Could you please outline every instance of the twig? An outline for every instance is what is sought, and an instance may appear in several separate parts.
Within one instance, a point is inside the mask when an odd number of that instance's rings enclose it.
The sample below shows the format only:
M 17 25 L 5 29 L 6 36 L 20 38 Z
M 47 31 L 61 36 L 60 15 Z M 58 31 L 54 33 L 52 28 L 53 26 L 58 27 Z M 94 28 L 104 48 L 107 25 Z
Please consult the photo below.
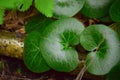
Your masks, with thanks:
M 79 73 L 76 79 L 74 80 L 82 80 L 82 78 L 86 70 L 86 66 L 84 64 L 84 66 L 80 72 Z

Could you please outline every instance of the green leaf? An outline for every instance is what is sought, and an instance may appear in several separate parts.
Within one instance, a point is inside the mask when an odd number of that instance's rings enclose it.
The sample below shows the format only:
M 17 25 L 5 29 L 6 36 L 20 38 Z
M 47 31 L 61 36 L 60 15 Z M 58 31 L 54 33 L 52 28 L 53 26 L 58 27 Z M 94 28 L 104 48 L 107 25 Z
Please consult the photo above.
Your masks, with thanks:
M 119 45 L 120 43 L 118 35 L 115 31 L 108 27 L 104 25 L 92 25 L 88 27 L 81 33 L 80 42 L 84 49 L 91 52 L 87 55 L 86 62 L 87 70 L 91 73 L 97 75 L 102 75 L 106 74 L 119 62 L 120 58 L 120 47 Z
M 15 9 L 21 4 L 23 0 L 0 0 L 0 8 L 3 9 Z
M 79 39 L 80 35 L 84 28 L 82 23 L 76 20 L 77 19 L 70 18 L 66 18 L 68 19 L 64 19 L 58 20 L 49 25 L 44 31 L 42 36 L 40 40 L 40 49 L 45 60 L 50 67 L 57 71 L 68 72 L 74 70 L 77 66 L 79 61 L 77 52 L 74 48 L 73 46 L 77 45 L 78 43 L 79 45 Z
M 35 7 L 43 14 L 48 17 L 52 17 L 53 14 L 54 4 L 55 1 L 53 0 L 35 0 Z
M 120 22 L 120 0 L 116 0 L 112 5 L 110 9 L 110 15 L 112 20 L 116 22 Z
M 107 76 L 107 79 L 105 80 L 120 80 L 120 62 L 118 65 L 113 68 Z
M 0 9 L 0 24 L 4 24 L 3 23 L 4 11 L 5 13 L 4 9 Z
M 86 2 L 84 6 L 81 11 L 85 16 L 92 18 L 98 18 L 106 16 L 109 12 L 109 9 L 111 5 L 113 2 L 114 1 L 116 0 L 86 0 Z
M 55 0 L 55 5 L 54 12 L 54 16 L 58 18 L 71 17 L 75 15 L 75 14 L 81 10 L 86 0 Z
M 32 1 L 34 0 L 23 0 L 23 1 L 19 7 L 18 8 L 19 11 L 25 11 L 29 9 L 32 4 Z
M 41 54 L 40 47 L 39 46 L 39 42 L 40 36 L 38 32 L 32 32 L 26 37 L 24 45 L 24 62 L 28 69 L 29 69 L 33 72 L 39 73 L 42 72 L 48 71 L 50 68 L 46 63 L 42 55 Z
M 42 33 L 43 30 L 50 24 L 55 20 L 53 20 L 48 18 L 42 15 L 36 15 L 30 19 L 25 26 L 25 29 L 26 33 L 29 33 L 33 31 L 37 31 L 41 33 Z

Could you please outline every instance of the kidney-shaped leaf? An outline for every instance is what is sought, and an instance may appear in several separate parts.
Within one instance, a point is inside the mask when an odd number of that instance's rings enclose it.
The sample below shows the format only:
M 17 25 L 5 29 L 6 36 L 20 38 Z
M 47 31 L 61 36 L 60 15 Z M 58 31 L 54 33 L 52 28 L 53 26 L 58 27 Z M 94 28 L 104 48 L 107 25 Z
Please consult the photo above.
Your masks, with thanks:
M 71 71 L 77 67 L 79 59 L 78 60 L 78 55 L 76 50 L 72 47 L 75 45 L 79 44 L 79 40 L 80 34 L 83 30 L 84 29 L 83 24 L 75 19 L 71 18 L 67 18 L 69 19 L 64 19 L 58 20 L 54 22 L 47 27 L 43 33 L 43 35 L 40 40 L 40 49 L 44 58 L 49 66 L 55 70 L 58 71 L 68 72 Z
M 116 0 L 112 5 L 110 9 L 110 15 L 112 20 L 118 22 L 120 22 L 120 0 Z
M 79 11 L 80 11 L 80 8 L 81 10 L 86 0 L 55 0 L 55 5 L 54 12 L 54 16 L 58 18 L 68 17 L 72 17 L 73 16 Z
M 84 6 L 81 11 L 84 15 L 89 17 L 92 18 L 98 18 L 103 17 L 108 14 L 109 10 L 110 7 L 112 2 L 116 0 L 86 0 L 86 2 Z
M 80 41 L 81 45 L 87 50 L 91 52 L 87 55 L 86 62 L 87 69 L 90 73 L 98 75 L 103 75 L 107 73 L 117 64 L 120 59 L 120 47 L 119 45 L 120 43 L 118 35 L 115 31 L 108 27 L 104 25 L 92 25 L 88 27 L 81 33 Z
M 31 71 L 39 73 L 40 72 L 44 72 L 49 70 L 50 68 L 49 67 L 43 58 L 41 54 L 41 52 L 39 48 L 39 42 L 40 36 L 38 32 L 31 32 L 26 38 L 25 40 L 24 53 L 25 51 L 24 56 L 24 62 L 28 69 L 32 70 Z

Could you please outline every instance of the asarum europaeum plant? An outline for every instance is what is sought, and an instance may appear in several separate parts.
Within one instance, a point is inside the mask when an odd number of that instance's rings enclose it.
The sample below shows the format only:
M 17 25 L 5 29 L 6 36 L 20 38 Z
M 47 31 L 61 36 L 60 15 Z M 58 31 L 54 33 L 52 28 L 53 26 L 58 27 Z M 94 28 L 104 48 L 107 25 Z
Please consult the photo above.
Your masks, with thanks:
M 46 24 L 47 20 L 43 23 L 42 24 L 40 20 L 37 20 L 37 27 L 42 30 L 37 31 L 39 30 L 32 30 L 32 32 L 27 35 L 25 42 L 25 48 L 24 61 L 27 67 L 34 72 L 43 72 L 48 70 L 52 68 L 53 69 L 57 71 L 68 72 L 74 70 L 78 65 L 79 61 L 77 52 L 73 46 L 78 45 L 80 40 L 80 35 L 84 28 L 83 24 L 75 19 L 71 18 L 67 18 L 67 19 L 58 20 L 54 21 L 48 25 L 46 26 L 42 25 L 45 24 Z M 30 27 L 36 27 L 33 23 L 33 25 L 30 23 L 31 24 Z M 29 27 L 25 28 L 28 30 L 29 30 Z M 30 24 L 28 23 L 26 26 L 27 26 Z M 40 26 L 41 25 L 43 26 Z
M 116 73 L 116 69 L 113 68 L 119 63 L 120 59 L 120 39 L 118 34 L 113 30 L 107 26 L 102 24 L 98 24 L 89 26 L 86 29 L 84 26 L 81 22 L 73 18 L 69 18 L 71 17 L 78 13 L 82 13 L 85 16 L 89 18 L 96 18 L 99 20 L 106 21 L 110 22 L 108 21 L 120 22 L 120 0 L 0 0 L 0 24 L 2 24 L 5 10 L 18 10 L 23 12 L 29 9 L 32 4 L 34 4 L 33 6 L 41 13 L 45 15 L 44 17 L 38 15 L 30 19 L 27 23 L 25 27 L 25 29 L 27 34 L 24 44 L 25 42 L 24 49 L 24 62 L 28 69 L 29 69 L 34 72 L 39 73 L 47 71 L 51 69 L 62 72 L 69 72 L 73 70 L 77 67 L 79 62 L 77 50 L 75 48 L 76 45 L 81 45 L 87 52 L 88 50 L 88 54 L 86 58 L 85 64 L 88 72 L 95 75 L 103 75 L 108 74 L 108 80 L 112 80 L 109 78 L 112 76 L 116 76 L 112 73 Z M 45 17 L 51 17 L 55 18 L 56 19 L 47 18 Z M 119 70 L 117 66 L 117 70 Z M 118 80 L 117 77 L 116 80 Z
M 92 25 L 85 28 L 84 27 L 82 23 L 73 18 L 66 18 L 58 20 L 52 20 L 45 18 L 46 17 L 40 19 L 39 17 L 42 17 L 37 15 L 27 23 L 26 28 L 26 32 L 28 32 L 28 35 L 25 40 L 25 44 L 24 51 L 25 49 L 24 60 L 25 64 L 31 71 L 39 73 L 39 72 L 43 72 L 53 69 L 57 71 L 64 72 L 69 72 L 73 70 L 77 67 L 79 62 L 78 55 L 78 54 L 74 47 L 76 45 L 81 45 L 85 50 L 89 52 L 86 58 L 86 62 L 85 64 L 87 68 L 88 72 L 92 73 L 90 74 L 100 75 L 104 75 L 110 72 L 114 66 L 116 66 L 120 59 L 120 49 L 119 44 L 120 42 L 118 34 L 113 30 L 107 26 L 100 24 Z M 36 25 L 35 26 L 35 21 L 38 24 Z M 51 23 L 48 22 L 51 21 Z

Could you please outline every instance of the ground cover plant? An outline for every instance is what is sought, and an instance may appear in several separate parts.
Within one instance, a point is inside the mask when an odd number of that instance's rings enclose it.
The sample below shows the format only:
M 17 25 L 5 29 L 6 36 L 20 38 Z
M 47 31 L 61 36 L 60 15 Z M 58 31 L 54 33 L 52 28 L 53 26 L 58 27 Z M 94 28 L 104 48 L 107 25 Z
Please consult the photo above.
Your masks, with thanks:
M 15 49 L 16 45 L 20 47 L 19 43 L 21 44 L 18 40 L 14 42 L 8 41 L 7 43 L 5 39 L 10 39 L 2 36 L 4 36 L 2 31 L 1 30 L 0 37 L 0 53 L 4 53 L 4 50 L 6 50 L 6 54 L 10 54 L 6 56 L 10 56 L 15 57 L 19 58 L 18 52 L 20 55 L 21 53 L 23 61 L 25 65 L 31 72 L 38 73 L 43 73 L 52 70 L 59 72 L 69 73 L 77 69 L 78 66 L 80 65 L 84 66 L 77 72 L 80 72 L 77 77 L 76 80 L 82 80 L 82 78 L 85 72 L 88 72 L 89 74 L 101 76 L 105 76 L 105 80 L 119 80 L 120 70 L 120 15 L 120 6 L 119 8 L 120 1 L 118 0 L 63 0 L 11 0 L 9 1 L 5 0 L 1 0 L 0 3 L 0 23 L 2 26 L 5 22 L 5 15 L 7 11 L 12 11 L 20 13 L 23 13 L 27 12 L 33 8 L 33 9 L 38 12 L 36 13 L 25 20 L 26 23 L 24 24 L 25 32 L 25 38 L 23 41 L 24 47 Z M 100 22 L 101 23 L 90 24 L 84 23 L 84 18 L 81 18 L 81 20 L 78 20 L 79 16 L 76 17 L 78 18 L 73 17 L 77 14 L 79 14 L 86 19 L 90 19 L 91 20 Z M 81 46 L 82 48 L 86 53 L 81 52 L 76 49 L 76 46 Z M 85 59 L 83 62 L 80 60 L 81 54 L 85 54 Z M 13 49 L 8 47 L 3 47 L 4 44 L 10 45 L 13 44 Z M 14 51 L 14 53 L 9 53 L 13 51 Z M 15 51 L 16 51 L 17 54 L 15 54 Z

